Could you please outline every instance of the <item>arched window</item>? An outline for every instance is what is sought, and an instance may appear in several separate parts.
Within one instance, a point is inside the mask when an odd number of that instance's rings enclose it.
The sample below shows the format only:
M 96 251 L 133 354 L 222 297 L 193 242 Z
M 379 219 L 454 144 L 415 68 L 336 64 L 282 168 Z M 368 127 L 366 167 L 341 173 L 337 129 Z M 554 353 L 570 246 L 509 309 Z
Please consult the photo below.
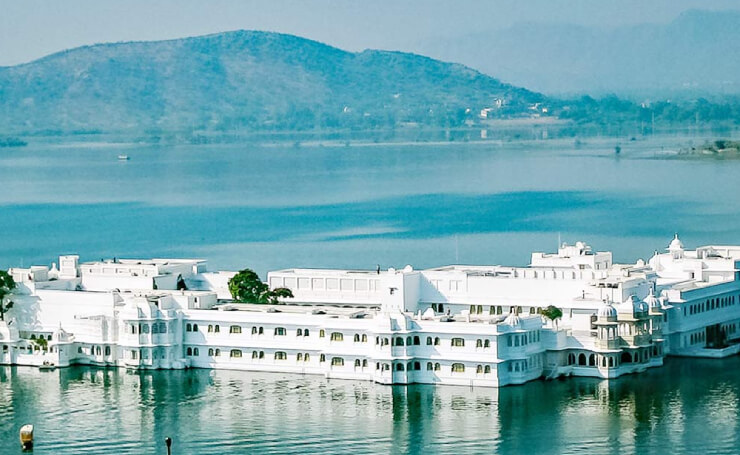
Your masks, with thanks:
M 389 338 L 383 338 L 383 342 L 382 345 L 387 346 L 389 343 Z
M 339 332 L 332 332 L 330 336 L 330 340 L 333 341 L 343 341 L 343 334 Z
M 434 340 L 434 345 L 436 346 L 440 345 L 440 339 L 439 337 L 435 337 Z
M 491 373 L 491 367 L 490 365 L 486 365 L 484 368 L 484 374 L 488 374 Z
M 231 325 L 229 330 L 230 334 L 238 334 L 242 333 L 242 327 L 237 325 Z M 254 327 L 253 329 L 253 334 L 254 332 Z
M 396 337 L 395 340 L 395 345 L 398 346 L 404 346 L 404 341 L 402 337 Z
M 331 361 L 331 365 L 334 366 L 344 366 L 344 359 L 340 357 L 333 357 Z
M 198 325 L 199 324 L 193 324 L 193 331 L 196 332 L 199 330 Z M 145 328 L 145 332 L 147 329 L 148 328 Z
M 285 336 L 286 334 L 286 329 L 283 327 L 275 327 L 274 332 L 274 336 Z
M 297 362 L 298 361 L 302 361 L 303 359 L 303 355 L 302 353 L 298 353 L 296 357 Z
M 35 334 L 31 334 L 31 335 L 30 339 L 32 340 L 36 340 L 36 336 Z
M 411 361 L 409 361 L 406 366 L 406 370 L 409 371 L 413 371 L 413 362 Z
M 287 359 L 287 355 L 286 352 L 280 351 L 276 351 L 274 355 L 274 359 L 277 360 L 285 360 Z
M 365 343 L 369 341 L 368 340 L 367 334 L 362 334 L 361 338 L 361 342 Z
M 439 363 L 435 363 L 434 366 L 434 370 L 436 371 L 440 371 L 441 369 L 441 364 Z
M 630 353 L 628 352 L 623 352 L 620 359 L 622 364 L 631 363 L 632 363 L 632 357 Z
M 303 335 L 304 337 L 308 337 L 309 335 L 309 329 L 304 329 L 304 333 Z
M 427 345 L 431 345 L 433 344 L 432 337 L 427 337 L 426 342 Z
M 199 356 L 199 347 L 198 349 L 197 347 L 193 349 L 193 355 L 195 356 Z
M 420 337 L 418 336 L 414 336 L 413 339 L 413 344 L 416 345 L 420 345 Z
M 263 335 L 264 333 L 264 328 L 260 326 L 258 329 L 258 335 Z
M 454 373 L 464 373 L 465 369 L 465 365 L 461 363 L 453 363 L 451 367 L 451 372 Z
M 489 339 L 485 339 L 484 342 L 484 348 L 490 348 L 490 341 Z
M 192 348 L 188 347 L 186 351 L 186 355 L 188 356 L 192 356 Z
M 326 358 L 325 359 L 325 354 L 320 354 L 320 358 L 319 361 L 321 362 L 325 362 Z
M 304 358 L 304 362 L 308 362 L 310 361 L 310 357 L 309 353 L 305 353 Z
M 159 327 L 157 323 L 153 323 L 152 326 L 152 334 L 158 334 L 159 332 Z
M 230 352 L 230 357 L 233 358 L 241 358 L 242 356 L 242 351 L 237 349 L 232 349 Z
M 360 342 L 360 338 L 359 334 L 354 334 L 353 341 L 356 342 Z
M 159 332 L 163 334 L 167 333 L 167 326 L 165 322 L 160 322 L 159 325 Z M 216 326 L 217 328 L 218 330 L 218 326 Z M 219 331 L 217 330 L 216 330 L 217 332 Z
M 252 327 L 251 329 L 251 333 L 252 335 L 256 335 L 257 333 L 257 327 Z M 231 332 L 231 330 L 230 329 L 230 333 L 233 333 L 235 332 Z M 234 327 L 233 325 L 232 327 Z M 240 329 L 241 331 L 241 328 Z
M 476 374 L 482 374 L 483 372 L 483 366 L 481 365 L 477 365 L 476 370 Z
M 614 365 L 614 361 L 613 357 L 610 356 L 608 359 L 608 365 L 609 367 L 613 367 Z
M 265 357 L 264 352 L 265 351 L 259 351 L 259 359 L 263 359 Z
M 101 347 L 100 346 L 96 346 L 96 355 L 101 355 L 102 353 Z
M 220 350 L 221 349 L 217 348 L 215 350 L 215 356 L 220 356 Z
M 357 369 L 357 367 L 361 367 L 361 363 L 360 359 L 356 359 L 354 363 L 354 365 Z
M 296 336 L 300 337 L 303 336 L 303 332 L 302 329 L 298 328 L 296 332 Z
M 483 347 L 483 343 L 482 339 L 477 339 L 476 342 L 476 348 L 481 348 Z
M 321 338 L 325 337 L 325 331 L 324 329 L 320 329 L 319 333 L 319 337 Z
M 397 363 L 396 366 L 396 371 L 404 371 L 404 367 L 403 363 Z
M 456 347 L 464 347 L 465 343 L 463 338 L 452 338 L 451 342 L 451 346 Z
M 214 350 L 213 348 L 209 348 L 208 352 L 208 356 L 214 356 Z
M 213 333 L 213 325 L 209 324 L 207 329 L 208 333 Z
M 595 366 L 595 355 L 593 354 L 592 353 L 589 357 L 589 366 Z
M 411 336 L 408 336 L 406 339 L 406 345 L 409 346 L 413 345 L 413 340 Z
M 414 362 L 413 366 L 415 371 L 417 371 L 421 370 L 421 363 L 418 361 L 414 361 Z
M 258 353 L 257 351 L 253 351 L 252 354 L 252 359 L 257 359 L 258 357 Z
M 587 364 L 587 360 L 585 354 L 581 353 L 578 357 L 578 364 L 581 365 L 585 366 Z
M 432 362 L 427 362 L 427 369 L 428 371 L 432 371 L 433 370 L 433 366 Z
M 109 346 L 105 346 L 105 350 L 104 351 L 106 356 L 112 355 L 111 354 L 111 347 Z
M 220 327 L 219 325 L 215 325 L 215 329 L 214 332 L 216 333 L 220 333 Z M 165 333 L 165 331 L 161 332 L 164 333 Z
M 362 367 L 365 368 L 368 366 L 368 362 L 367 359 L 363 359 L 362 362 Z

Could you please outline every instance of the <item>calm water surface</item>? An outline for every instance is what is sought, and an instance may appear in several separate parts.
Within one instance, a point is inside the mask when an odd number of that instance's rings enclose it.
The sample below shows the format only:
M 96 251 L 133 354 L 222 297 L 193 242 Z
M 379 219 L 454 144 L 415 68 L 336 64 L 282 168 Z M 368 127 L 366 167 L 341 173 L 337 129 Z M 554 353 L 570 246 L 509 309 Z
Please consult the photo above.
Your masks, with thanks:
M 120 454 L 165 453 L 162 442 L 167 435 L 175 439 L 176 454 L 281 453 L 353 454 L 358 453 L 430 453 L 449 454 L 472 453 L 527 454 L 531 453 L 650 454 L 736 453 L 740 438 L 740 357 L 719 361 L 669 359 L 664 368 L 610 382 L 584 378 L 532 383 L 499 389 L 473 389 L 451 386 L 382 386 L 363 382 L 332 380 L 308 376 L 201 370 L 128 373 L 124 370 L 75 367 L 47 373 L 24 367 L 0 367 L 0 446 L 3 454 L 17 452 L 17 430 L 23 423 L 32 422 L 36 425 L 36 454 Z
M 10 240 L 0 247 L 0 267 L 51 262 L 59 253 L 79 253 L 84 258 L 147 256 L 205 257 L 215 268 L 253 267 L 261 273 L 284 267 L 401 267 L 409 263 L 418 268 L 453 263 L 526 264 L 533 249 L 552 251 L 557 245 L 558 232 L 564 241 L 586 240 L 598 249 L 615 251 L 616 259 L 632 261 L 665 247 L 676 230 L 687 245 L 740 242 L 740 161 L 694 161 L 661 159 L 662 155 L 698 139 L 668 137 L 622 143 L 622 154 L 614 156 L 615 139 L 589 140 L 577 149 L 571 140 L 505 144 L 401 145 L 335 147 L 308 147 L 241 145 L 181 146 L 121 145 L 73 143 L 36 143 L 24 148 L 0 150 L 0 215 L 0 237 Z M 130 162 L 116 160 L 121 152 L 130 156 Z
M 51 262 L 57 254 L 80 253 L 82 258 L 171 256 L 208 258 L 213 269 L 251 267 L 261 272 L 291 266 L 373 268 L 377 265 L 429 267 L 452 263 L 527 264 L 531 250 L 554 250 L 559 234 L 564 241 L 586 240 L 599 249 L 615 251 L 615 259 L 632 261 L 665 246 L 676 230 L 688 246 L 710 243 L 740 243 L 740 161 L 666 160 L 662 155 L 689 142 L 684 137 L 622 143 L 621 156 L 614 156 L 614 140 L 592 140 L 577 150 L 570 141 L 509 144 L 486 144 L 307 147 L 238 145 L 177 147 L 70 143 L 37 143 L 21 149 L 0 149 L 0 268 Z M 264 453 L 611 453 L 738 453 L 739 441 L 740 357 L 719 361 L 669 360 L 665 368 L 611 382 L 577 379 L 492 390 L 426 386 L 392 387 L 308 377 L 200 370 L 132 374 L 117 370 L 73 368 L 47 373 L 25 368 L 0 368 L 0 454 L 17 453 L 17 429 L 29 421 L 37 425 L 37 454 L 164 453 L 161 442 L 165 436 L 175 437 L 176 454 Z M 127 163 L 116 160 L 122 152 L 132 157 Z

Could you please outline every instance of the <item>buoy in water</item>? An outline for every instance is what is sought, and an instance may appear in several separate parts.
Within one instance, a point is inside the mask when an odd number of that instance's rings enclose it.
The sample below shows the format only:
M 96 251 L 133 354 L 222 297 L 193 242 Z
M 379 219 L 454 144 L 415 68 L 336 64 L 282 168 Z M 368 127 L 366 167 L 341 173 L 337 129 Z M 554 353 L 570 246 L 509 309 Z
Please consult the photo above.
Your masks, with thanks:
M 33 432 L 34 428 L 32 424 L 27 424 L 22 426 L 20 430 L 20 439 L 22 450 L 26 451 L 28 450 L 32 450 L 33 446 Z

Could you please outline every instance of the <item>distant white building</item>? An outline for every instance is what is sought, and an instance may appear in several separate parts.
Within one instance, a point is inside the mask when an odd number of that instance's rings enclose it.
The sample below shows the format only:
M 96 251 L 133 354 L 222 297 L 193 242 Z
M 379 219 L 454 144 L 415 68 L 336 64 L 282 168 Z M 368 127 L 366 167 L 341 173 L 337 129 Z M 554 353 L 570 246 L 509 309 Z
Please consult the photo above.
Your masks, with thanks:
M 561 246 L 555 254 L 533 253 L 530 267 L 452 265 L 433 269 L 370 270 L 287 269 L 268 273 L 270 288 L 289 287 L 295 296 L 283 305 L 232 304 L 227 285 L 234 272 L 208 273 L 205 261 L 164 259 L 79 262 L 78 256 L 60 256 L 59 266 L 10 269 L 19 286 L 12 298 L 15 305 L 0 326 L 0 364 L 68 366 L 74 364 L 163 369 L 195 367 L 319 374 L 334 378 L 363 379 L 388 384 L 418 383 L 499 386 L 522 383 L 536 378 L 569 375 L 612 378 L 662 365 L 664 354 L 720 357 L 738 353 L 740 280 L 737 272 L 740 247 L 706 246 L 687 252 L 676 236 L 666 252 L 629 265 L 613 264 L 611 252 L 594 252 L 582 242 Z M 539 315 L 550 305 L 562 310 L 562 317 L 553 322 Z

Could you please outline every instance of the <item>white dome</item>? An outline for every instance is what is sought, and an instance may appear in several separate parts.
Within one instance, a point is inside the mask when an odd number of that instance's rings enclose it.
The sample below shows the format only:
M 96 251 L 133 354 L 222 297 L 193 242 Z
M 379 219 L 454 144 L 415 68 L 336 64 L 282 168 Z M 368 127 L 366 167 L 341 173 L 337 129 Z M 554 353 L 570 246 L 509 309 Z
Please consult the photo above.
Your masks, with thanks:
M 598 319 L 613 319 L 617 317 L 617 311 L 609 302 L 605 302 L 605 304 L 600 307 L 598 311 Z
M 660 299 L 657 298 L 654 294 L 652 289 L 651 288 L 649 295 L 645 298 L 643 302 L 651 309 L 657 308 L 661 308 L 661 304 Z
M 512 326 L 516 326 L 520 324 L 521 322 L 520 318 L 513 312 L 512 312 L 505 318 L 504 323 Z
M 69 333 L 64 330 L 61 326 L 61 323 L 59 327 L 54 333 L 53 332 L 52 338 L 54 341 L 59 342 L 65 342 L 70 341 L 70 337 Z
M 640 301 L 635 295 L 630 295 L 625 301 L 618 305 L 618 312 L 623 313 L 632 314 L 633 316 L 639 314 L 648 312 L 648 305 L 644 302 Z
M 676 233 L 673 240 L 670 243 L 668 249 L 669 251 L 680 250 L 684 249 L 684 247 L 682 243 L 678 237 L 678 234 Z

